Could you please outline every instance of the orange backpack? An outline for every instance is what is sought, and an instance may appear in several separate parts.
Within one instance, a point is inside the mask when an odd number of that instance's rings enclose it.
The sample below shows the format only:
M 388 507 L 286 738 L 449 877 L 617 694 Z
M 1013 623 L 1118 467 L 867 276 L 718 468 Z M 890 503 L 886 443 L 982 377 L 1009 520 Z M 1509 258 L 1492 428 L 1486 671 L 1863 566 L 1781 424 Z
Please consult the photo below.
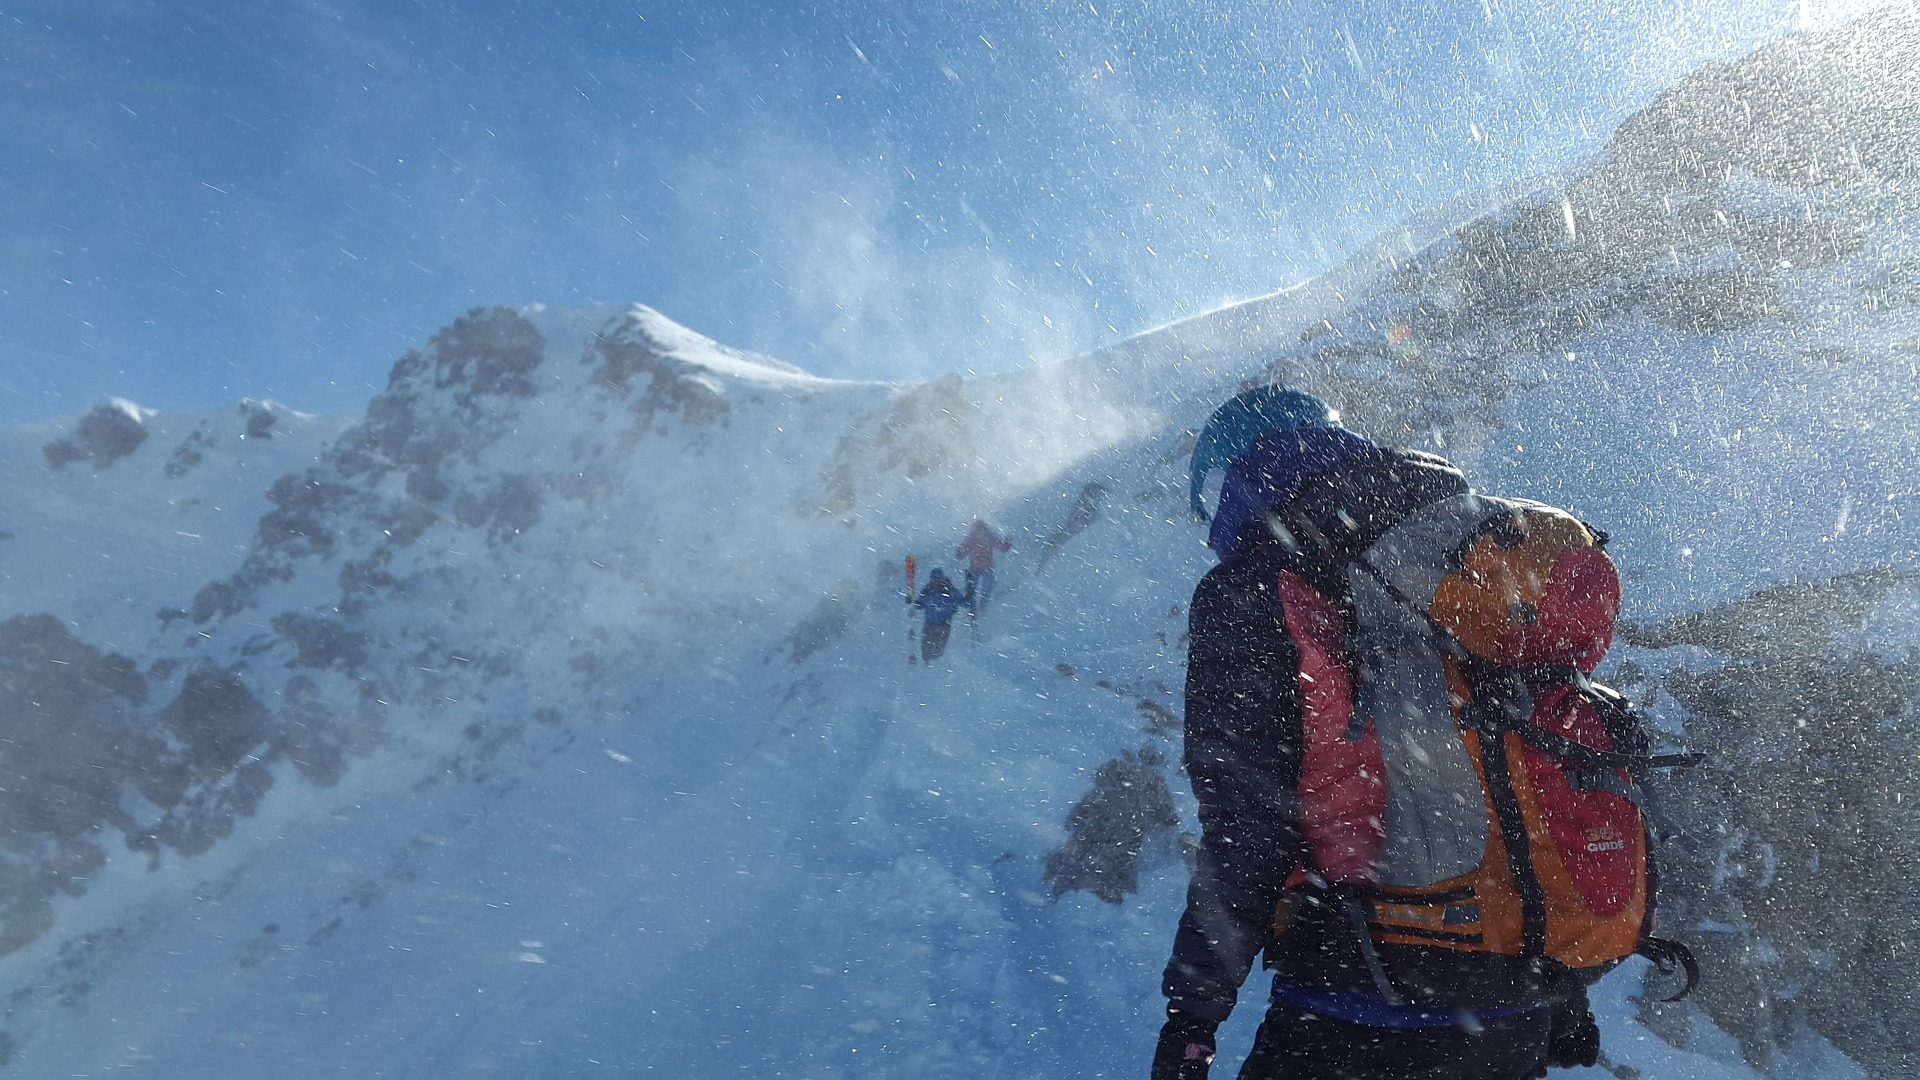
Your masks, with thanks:
M 1640 951 L 1668 971 L 1685 965 L 1691 990 L 1698 970 L 1682 946 L 1652 938 L 1654 869 L 1636 774 L 1647 768 L 1692 763 L 1693 755 L 1652 755 L 1637 717 L 1624 697 L 1588 678 L 1610 646 L 1620 598 L 1619 578 L 1600 535 L 1564 512 L 1538 503 L 1465 494 L 1421 508 L 1388 530 L 1349 569 L 1353 608 L 1347 618 L 1298 576 L 1282 573 L 1279 589 L 1290 632 L 1300 646 L 1303 735 L 1299 819 L 1308 855 L 1294 873 L 1276 921 L 1276 953 L 1301 965 L 1350 969 L 1349 982 L 1374 988 L 1391 1002 L 1464 1007 L 1522 1007 L 1555 999 Z

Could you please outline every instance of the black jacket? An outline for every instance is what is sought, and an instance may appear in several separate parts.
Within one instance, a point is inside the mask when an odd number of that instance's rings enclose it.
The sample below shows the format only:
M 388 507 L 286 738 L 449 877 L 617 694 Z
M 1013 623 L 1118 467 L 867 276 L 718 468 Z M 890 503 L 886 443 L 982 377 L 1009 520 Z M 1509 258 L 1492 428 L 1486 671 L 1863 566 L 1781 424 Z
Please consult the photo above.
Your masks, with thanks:
M 1377 449 L 1361 455 L 1328 474 L 1308 478 L 1290 499 L 1247 527 L 1263 531 L 1248 551 L 1210 570 L 1194 591 L 1190 612 L 1190 644 L 1185 700 L 1185 764 L 1199 808 L 1203 840 L 1162 987 L 1172 1009 L 1211 1021 L 1225 1020 L 1258 952 L 1270 941 L 1275 910 L 1287 877 L 1301 857 L 1303 842 L 1296 818 L 1302 734 L 1298 682 L 1299 650 L 1287 630 L 1277 591 L 1278 572 L 1297 573 L 1344 610 L 1347 606 L 1346 565 L 1412 510 L 1469 490 L 1462 473 L 1441 458 L 1416 451 Z

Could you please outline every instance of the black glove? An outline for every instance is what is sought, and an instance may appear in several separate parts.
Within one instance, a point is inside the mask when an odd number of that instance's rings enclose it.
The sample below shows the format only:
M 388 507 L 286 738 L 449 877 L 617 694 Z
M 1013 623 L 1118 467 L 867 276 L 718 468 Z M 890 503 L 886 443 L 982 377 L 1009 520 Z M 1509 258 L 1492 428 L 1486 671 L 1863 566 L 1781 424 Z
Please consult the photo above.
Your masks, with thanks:
M 1600 1034 L 1595 1020 L 1583 994 L 1574 1000 L 1555 1007 L 1552 1017 L 1547 1059 L 1549 1065 L 1558 1068 L 1591 1067 L 1597 1064 L 1600 1047 Z
M 1210 1064 L 1214 1057 L 1217 1022 L 1207 1020 L 1169 1009 L 1168 1019 L 1161 1032 L 1152 1065 L 1151 1080 L 1207 1080 Z

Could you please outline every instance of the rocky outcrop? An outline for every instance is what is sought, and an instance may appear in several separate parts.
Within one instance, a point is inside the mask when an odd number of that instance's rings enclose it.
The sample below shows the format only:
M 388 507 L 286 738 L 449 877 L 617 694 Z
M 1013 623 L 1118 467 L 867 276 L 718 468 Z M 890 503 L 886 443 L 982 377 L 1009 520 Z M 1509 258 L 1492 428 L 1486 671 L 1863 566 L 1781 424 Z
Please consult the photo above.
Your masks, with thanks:
M 1138 889 L 1142 854 L 1152 845 L 1168 846 L 1180 823 L 1163 771 L 1164 755 L 1151 744 L 1134 751 L 1127 751 L 1097 768 L 1091 789 L 1070 810 L 1066 824 L 1069 839 L 1046 856 L 1044 875 L 1056 898 L 1072 890 L 1085 890 L 1114 905 Z
M 1691 999 L 1714 1023 L 1737 1038 L 1748 1060 L 1759 1068 L 1804 1029 L 1818 1031 L 1879 1079 L 1920 1074 L 1920 1010 L 1903 977 L 1920 945 L 1920 898 L 1911 887 L 1910 868 L 1920 864 L 1920 839 L 1911 826 L 1920 790 L 1920 650 L 1889 656 L 1854 637 L 1902 578 L 1882 567 L 1822 582 L 1782 584 L 1707 611 L 1625 631 L 1628 642 L 1654 649 L 1689 647 L 1719 656 L 1719 663 L 1687 663 L 1668 672 L 1659 685 L 1685 712 L 1688 744 L 1712 752 L 1706 765 L 1653 780 L 1657 827 L 1665 835 L 1659 903 L 1664 931 L 1684 939 L 1699 955 L 1708 975 Z M 1646 995 L 1649 1026 L 1682 1045 L 1689 1037 L 1686 1008 L 1654 1005 L 1661 993 Z
M 78 422 L 71 436 L 51 441 L 43 447 L 43 455 L 48 466 L 56 470 L 74 462 L 87 461 L 97 468 L 105 468 L 130 455 L 150 437 L 145 422 L 149 412 L 123 399 L 114 398 L 95 404 Z
M 1349 425 L 1368 432 L 1432 432 L 1442 445 L 1473 444 L 1497 421 L 1497 408 L 1523 381 L 1513 374 L 1519 360 L 1544 379 L 1583 336 L 1611 320 L 1638 313 L 1685 335 L 1723 334 L 1770 323 L 1792 328 L 1808 318 L 1790 299 L 1795 278 L 1866 254 L 1872 222 L 1920 205 L 1920 93 L 1904 73 L 1920 60 L 1920 23 L 1890 14 L 1826 35 L 1796 35 L 1731 64 L 1708 66 L 1623 123 L 1593 166 L 1506 209 L 1460 226 L 1448 241 L 1403 261 L 1392 291 L 1356 299 L 1345 318 L 1311 326 L 1273 366 L 1282 377 L 1310 385 L 1339 405 Z M 1897 261 L 1859 267 L 1848 283 L 1865 307 L 1908 302 L 1912 273 Z
M 635 310 L 605 328 L 580 362 L 593 367 L 592 382 L 611 396 L 626 402 L 626 408 L 636 417 L 642 430 L 650 430 L 668 416 L 676 416 L 691 425 L 704 426 L 720 422 L 731 409 L 712 375 L 699 366 L 673 357 L 670 350 L 650 333 L 643 312 Z

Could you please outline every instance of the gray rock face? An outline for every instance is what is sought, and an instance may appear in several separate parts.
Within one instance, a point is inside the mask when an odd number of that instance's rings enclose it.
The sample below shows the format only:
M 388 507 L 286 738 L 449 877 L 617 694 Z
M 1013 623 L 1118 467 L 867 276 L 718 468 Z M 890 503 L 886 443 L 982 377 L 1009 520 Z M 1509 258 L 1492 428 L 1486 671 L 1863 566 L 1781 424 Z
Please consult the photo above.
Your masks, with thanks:
M 831 592 L 823 596 L 810 614 L 789 633 L 783 643 L 787 662 L 798 665 L 823 649 L 829 648 L 845 633 L 856 617 L 866 612 L 870 606 L 863 598 L 857 581 L 849 579 L 842 582 Z M 890 585 L 897 569 L 890 564 L 880 567 Z
M 0 729 L 8 734 L 0 744 L 0 768 L 6 779 L 0 786 L 0 827 L 9 838 L 8 850 L 30 850 L 36 836 L 71 843 L 86 841 L 101 824 L 125 820 L 117 805 L 123 783 L 155 749 L 151 737 L 141 734 L 136 709 L 148 699 L 148 684 L 128 657 L 104 652 L 71 637 L 62 623 L 51 615 L 19 616 L 0 623 Z
M 89 873 L 104 862 L 110 836 L 139 852 L 197 854 L 229 834 L 238 818 L 254 813 L 273 781 L 268 766 L 289 755 L 312 780 L 337 780 L 346 753 L 369 750 L 380 738 L 377 712 L 321 707 L 312 681 L 299 676 L 290 684 L 286 716 L 275 716 L 239 672 L 203 662 L 188 669 L 177 694 L 155 712 L 148 709 L 150 695 L 170 677 L 164 669 L 143 675 L 129 658 L 77 641 L 53 615 L 27 615 L 0 624 L 0 761 L 0 955 L 32 940 L 48 926 L 46 905 L 57 893 L 81 893 Z M 287 629 L 302 642 L 309 666 L 339 665 L 364 655 L 365 644 L 335 627 L 315 627 L 319 620 L 296 620 Z M 146 811 L 129 809 L 144 800 Z
M 1911 957 L 1920 947 L 1920 899 L 1909 879 L 1920 858 L 1912 805 L 1920 796 L 1920 650 L 1893 659 L 1847 641 L 1902 579 L 1883 568 L 1828 581 L 1776 587 L 1702 613 L 1627 631 L 1627 641 L 1650 648 L 1690 646 L 1725 657 L 1717 666 L 1682 666 L 1666 674 L 1662 687 L 1686 712 L 1689 743 L 1714 751 L 1708 764 L 1653 781 L 1657 826 L 1675 839 L 1664 845 L 1660 901 L 1663 932 L 1688 942 L 1701 957 L 1707 976 L 1692 999 L 1716 1024 L 1737 1037 L 1749 1061 L 1760 1067 L 1803 1026 L 1819 1032 L 1878 1077 L 1908 1077 L 1920 1072 L 1920 1004 L 1910 992 Z M 1685 1009 L 1647 1005 L 1650 1025 L 1680 1043 L 1686 1040 Z
M 506 474 L 497 483 L 479 491 L 463 491 L 454 501 L 454 520 L 464 528 L 488 527 L 490 540 L 496 543 L 505 542 L 533 528 L 539 522 L 544 488 L 539 479 L 519 474 Z
M 365 423 L 351 439 L 342 440 L 337 454 L 342 470 L 350 475 L 395 468 L 432 469 L 475 450 L 509 427 L 516 412 L 514 404 L 534 396 L 531 375 L 545 359 L 545 342 L 536 328 L 520 315 L 506 308 L 474 309 L 432 339 L 426 349 L 405 354 L 392 368 L 387 391 L 369 402 Z
M 1042 569 L 1063 551 L 1068 543 L 1100 518 L 1109 490 L 1097 481 L 1083 486 L 1074 499 L 1061 524 L 1042 541 L 1037 563 Z
M 678 416 L 689 425 L 704 426 L 720 422 L 731 409 L 724 397 L 703 379 L 695 366 L 673 359 L 651 336 L 637 315 L 629 315 L 603 333 L 581 361 L 595 368 L 591 379 L 613 396 L 625 400 L 629 411 L 637 418 L 642 429 L 648 429 L 668 416 Z
M 1816 316 L 1795 299 L 1794 280 L 1809 271 L 1867 262 L 1847 285 L 1855 309 L 1914 304 L 1916 268 L 1891 251 L 1867 259 L 1872 228 L 1920 209 L 1920 92 L 1905 75 L 1920 58 L 1920 21 L 1877 16 L 1831 34 L 1794 36 L 1735 63 L 1710 66 L 1685 80 L 1621 125 L 1597 163 L 1511 207 L 1462 225 L 1447 242 L 1403 260 L 1394 292 L 1357 300 L 1345 316 L 1310 328 L 1272 364 L 1281 377 L 1317 388 L 1360 431 L 1437 431 L 1446 446 L 1473 445 L 1494 421 L 1498 407 L 1518 385 L 1516 361 L 1544 379 L 1578 338 L 1615 320 L 1643 316 L 1687 335 L 1716 335 L 1769 323 L 1791 332 Z
M 97 404 L 79 421 L 72 436 L 47 443 L 43 449 L 43 455 L 49 467 L 57 469 L 75 461 L 89 461 L 97 468 L 104 468 L 133 453 L 150 436 L 135 410 L 117 402 L 110 401 Z
M 1141 855 L 1150 845 L 1169 841 L 1180 823 L 1162 769 L 1165 759 L 1150 744 L 1100 765 L 1090 790 L 1071 808 L 1067 820 L 1068 840 L 1047 855 L 1044 874 L 1056 898 L 1071 890 L 1087 890 L 1108 903 L 1120 904 L 1126 896 L 1138 890 Z
M 80 890 L 90 868 L 100 865 L 110 836 L 153 857 L 206 851 L 255 810 L 273 785 L 272 764 L 287 759 L 316 784 L 336 782 L 351 758 L 381 744 L 388 691 L 364 673 L 377 646 L 372 634 L 353 620 L 369 611 L 366 597 L 399 584 L 384 568 L 436 521 L 458 517 L 502 543 L 538 524 L 543 487 L 527 475 L 504 474 L 469 492 L 445 481 L 514 422 L 517 406 L 533 396 L 532 374 L 545 359 L 545 343 L 530 323 L 511 311 L 474 310 L 395 366 L 388 391 L 370 402 L 366 421 L 311 468 L 278 478 L 267 493 L 270 504 L 238 573 L 200 587 L 188 611 L 165 610 L 162 624 L 186 623 L 185 648 L 212 638 L 224 622 L 264 604 L 263 594 L 353 547 L 338 573 L 342 596 L 332 612 L 281 610 L 238 650 L 239 665 L 185 655 L 153 662 L 144 674 L 129 660 L 74 640 L 52 615 L 21 616 L 0 625 L 0 723 L 10 734 L 0 753 L 0 806 L 10 833 L 0 852 L 0 952 L 23 945 L 50 926 L 47 903 L 56 892 Z M 133 453 L 149 436 L 137 409 L 110 400 L 85 414 L 70 437 L 48 444 L 44 454 L 52 467 L 83 461 L 105 468 Z M 176 478 L 200 465 L 213 437 L 197 429 L 175 447 L 162 472 Z M 271 440 L 278 420 L 269 406 L 249 401 L 240 406 L 246 440 Z M 404 499 L 373 492 L 395 470 L 404 474 Z M 283 664 L 250 664 L 254 657 L 281 659 Z

